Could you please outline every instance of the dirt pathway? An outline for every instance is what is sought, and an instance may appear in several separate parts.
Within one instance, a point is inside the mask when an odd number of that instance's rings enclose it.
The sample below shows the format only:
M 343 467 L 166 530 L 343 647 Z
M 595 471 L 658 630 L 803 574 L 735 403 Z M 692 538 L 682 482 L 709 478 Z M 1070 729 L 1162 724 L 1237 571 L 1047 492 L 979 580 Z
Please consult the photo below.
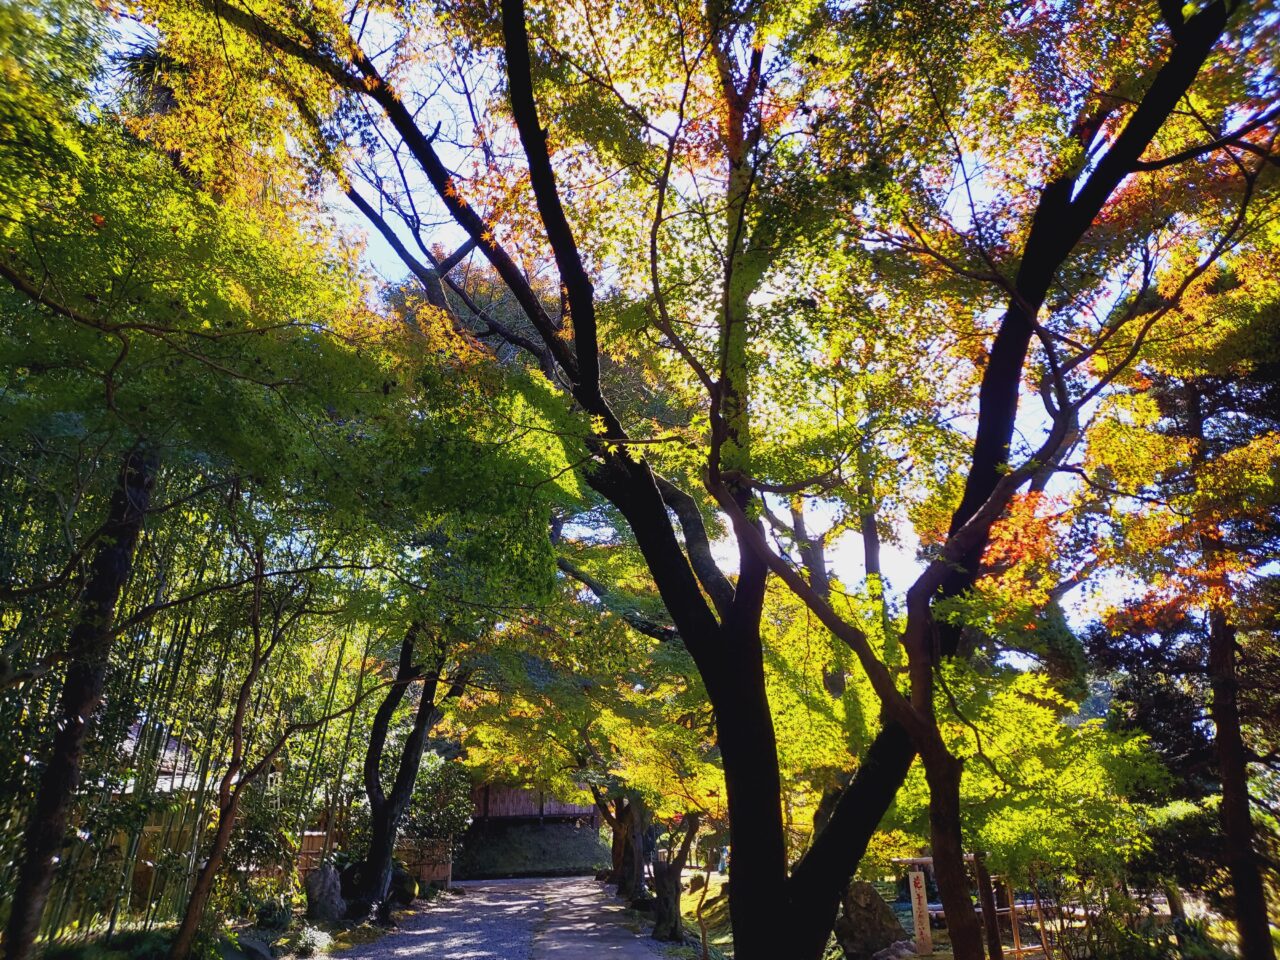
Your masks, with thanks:
M 622 903 L 611 896 L 601 884 L 589 879 L 555 880 L 552 894 L 545 901 L 545 912 L 534 938 L 531 960 L 592 960 L 599 957 L 608 960 L 650 960 L 666 955 L 662 948 L 647 936 L 647 929 L 639 933 L 630 927 Z
M 584 878 L 476 881 L 455 884 L 460 895 L 449 895 L 400 916 L 398 929 L 374 942 L 358 945 L 335 955 L 336 960 L 596 960 L 652 960 L 666 956 L 665 951 L 645 934 L 628 927 L 625 911 L 600 883 Z

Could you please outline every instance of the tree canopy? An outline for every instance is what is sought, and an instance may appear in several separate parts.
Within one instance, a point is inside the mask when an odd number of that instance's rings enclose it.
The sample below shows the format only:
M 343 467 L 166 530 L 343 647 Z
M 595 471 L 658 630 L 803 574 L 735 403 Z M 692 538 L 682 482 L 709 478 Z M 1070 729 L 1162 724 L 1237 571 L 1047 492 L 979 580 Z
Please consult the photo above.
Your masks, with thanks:
M 1278 793 L 1276 653 L 1280 197 L 1280 16 L 1266 0 L 929 6 L 902 2 L 444 2 L 149 0 L 129 5 L 0 1 L 0 465 L 8 494 L 0 511 L 0 711 L 13 733 L 0 748 L 0 885 L 15 889 L 3 944 L 10 960 L 75 931 L 177 922 L 168 956 L 182 960 L 265 894 L 246 879 L 267 859 L 290 878 L 302 836 L 323 831 L 326 862 L 343 843 L 352 910 L 386 920 L 401 839 L 456 841 L 466 829 L 467 783 L 523 786 L 596 808 L 611 837 L 610 879 L 630 899 L 655 886 L 659 938 L 680 939 L 680 876 L 699 834 L 727 838 L 733 956 L 822 958 L 838 916 L 857 926 L 849 883 L 898 873 L 894 860 L 928 855 L 955 957 L 979 960 L 993 934 L 974 910 L 967 856 L 1062 909 L 1076 897 L 1094 950 L 1124 954 L 1157 893 L 1169 919 L 1145 932 L 1150 950 L 1188 949 L 1186 897 L 1203 902 L 1209 938 L 1251 960 L 1275 957 Z M 666 856 L 645 870 L 655 831 L 665 831 Z

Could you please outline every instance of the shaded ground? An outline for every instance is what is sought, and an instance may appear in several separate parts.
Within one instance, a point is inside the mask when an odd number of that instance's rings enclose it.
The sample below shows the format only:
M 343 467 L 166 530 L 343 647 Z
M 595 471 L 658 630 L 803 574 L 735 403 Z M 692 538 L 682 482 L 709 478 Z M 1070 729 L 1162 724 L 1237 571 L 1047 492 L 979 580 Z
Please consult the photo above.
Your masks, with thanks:
M 601 884 L 584 878 L 544 879 L 473 881 L 455 884 L 461 895 L 450 895 L 399 916 L 399 929 L 374 942 L 355 946 L 337 955 L 344 960 L 593 960 L 651 960 L 665 955 L 659 945 L 629 927 L 623 906 L 611 897 Z

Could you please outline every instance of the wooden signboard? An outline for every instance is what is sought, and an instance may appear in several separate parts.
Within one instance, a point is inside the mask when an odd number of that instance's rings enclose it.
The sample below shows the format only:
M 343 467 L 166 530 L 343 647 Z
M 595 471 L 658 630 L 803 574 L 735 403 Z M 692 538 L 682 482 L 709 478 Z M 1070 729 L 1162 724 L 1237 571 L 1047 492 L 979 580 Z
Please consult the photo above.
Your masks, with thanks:
M 909 882 L 914 928 L 916 951 L 918 955 L 931 955 L 933 950 L 925 875 L 922 870 L 914 869 L 909 872 Z

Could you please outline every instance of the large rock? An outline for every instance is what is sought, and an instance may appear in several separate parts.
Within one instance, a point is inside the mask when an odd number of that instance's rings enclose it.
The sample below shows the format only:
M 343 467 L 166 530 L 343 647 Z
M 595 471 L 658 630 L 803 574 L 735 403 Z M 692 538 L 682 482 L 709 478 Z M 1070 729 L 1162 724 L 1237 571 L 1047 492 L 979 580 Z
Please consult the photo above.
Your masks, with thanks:
M 307 875 L 305 883 L 308 920 L 321 923 L 338 923 L 343 921 L 347 913 L 348 907 L 341 890 L 341 879 L 337 870 L 331 863 L 325 863 Z
M 401 864 L 395 862 L 387 895 L 387 899 L 398 906 L 408 907 L 419 894 L 419 885 L 416 879 L 409 874 Z
M 863 881 L 853 881 L 846 890 L 834 928 L 835 937 L 849 960 L 872 960 L 879 954 L 906 940 L 908 935 L 892 909 L 879 894 L 871 883 Z
M 240 933 L 237 939 L 239 951 L 251 960 L 274 960 L 274 954 L 272 948 L 271 941 L 265 938 L 246 933 Z
M 241 934 L 219 938 L 216 944 L 216 953 L 218 960 L 275 960 L 269 944 L 260 939 Z

